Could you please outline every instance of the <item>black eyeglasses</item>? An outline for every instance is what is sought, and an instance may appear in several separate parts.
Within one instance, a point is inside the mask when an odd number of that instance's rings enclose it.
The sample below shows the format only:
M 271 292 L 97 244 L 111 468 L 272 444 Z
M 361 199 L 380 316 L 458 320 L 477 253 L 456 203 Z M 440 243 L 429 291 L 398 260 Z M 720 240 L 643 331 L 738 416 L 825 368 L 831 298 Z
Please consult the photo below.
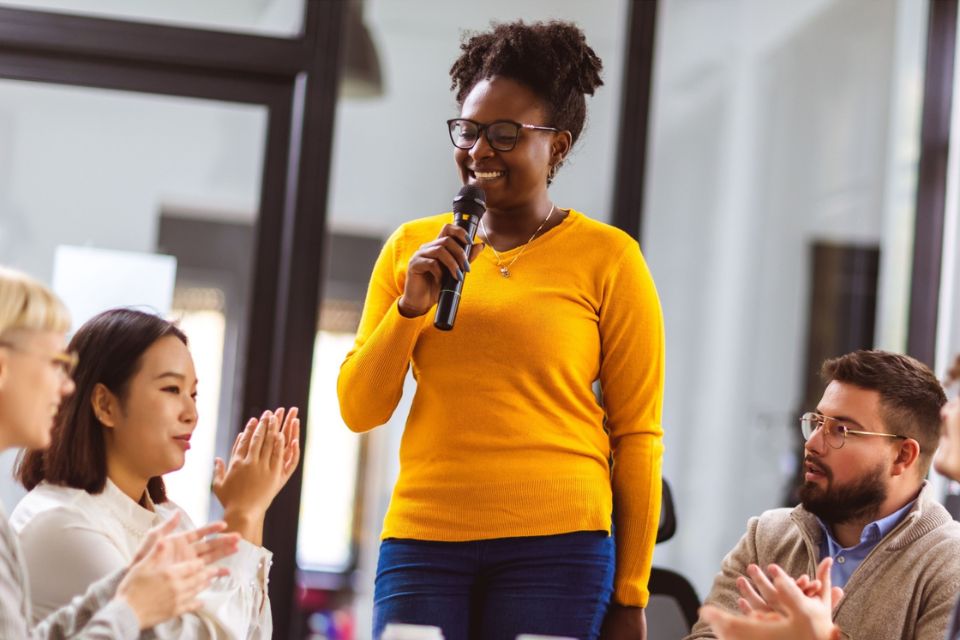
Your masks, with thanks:
M 907 436 L 851 429 L 851 428 L 834 418 L 811 412 L 806 412 L 801 417 L 801 427 L 803 436 L 806 441 L 810 440 L 818 429 L 822 429 L 825 442 L 833 449 L 839 449 L 843 447 L 847 435 L 864 436 L 875 436 L 899 439 L 908 439 Z
M 474 147 L 482 133 L 485 133 L 488 142 L 493 149 L 505 152 L 514 149 L 518 141 L 520 130 L 524 129 L 560 132 L 559 128 L 520 123 L 508 120 L 498 120 L 488 124 L 482 124 L 469 119 L 458 118 L 447 121 L 450 138 L 455 147 L 462 149 L 470 149 Z

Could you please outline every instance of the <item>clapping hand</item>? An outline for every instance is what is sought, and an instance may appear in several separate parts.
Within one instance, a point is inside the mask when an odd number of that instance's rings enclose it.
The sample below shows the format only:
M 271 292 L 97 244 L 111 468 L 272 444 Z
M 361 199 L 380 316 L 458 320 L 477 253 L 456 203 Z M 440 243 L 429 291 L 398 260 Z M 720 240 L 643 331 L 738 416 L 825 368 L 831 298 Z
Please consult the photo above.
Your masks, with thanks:
M 181 515 L 176 514 L 148 533 L 127 573 L 117 588 L 116 598 L 128 604 L 135 614 L 143 630 L 166 620 L 197 609 L 202 605 L 196 596 L 207 587 L 214 578 L 227 574 L 227 569 L 213 566 L 216 561 L 237 551 L 238 536 L 234 534 L 221 535 L 210 539 L 205 537 L 224 530 L 226 523 L 218 522 L 191 531 L 173 533 Z
M 744 615 L 737 615 L 711 605 L 701 608 L 701 616 L 710 624 L 718 640 L 840 640 L 840 630 L 832 621 L 832 611 L 843 595 L 841 588 L 831 586 L 830 570 L 833 558 L 826 557 L 818 566 L 815 580 L 794 580 L 776 565 L 769 565 L 770 580 L 754 565 L 747 569 L 757 588 L 746 591 L 741 587 L 742 598 L 738 604 Z
M 228 464 L 218 457 L 215 461 L 215 471 L 212 489 L 224 508 L 224 517 L 230 531 L 236 531 L 253 544 L 261 545 L 263 522 L 267 509 L 294 472 L 300 458 L 298 409 L 294 407 L 287 411 L 281 407 L 274 413 L 266 410 L 259 419 L 251 418 L 243 431 L 236 438 Z

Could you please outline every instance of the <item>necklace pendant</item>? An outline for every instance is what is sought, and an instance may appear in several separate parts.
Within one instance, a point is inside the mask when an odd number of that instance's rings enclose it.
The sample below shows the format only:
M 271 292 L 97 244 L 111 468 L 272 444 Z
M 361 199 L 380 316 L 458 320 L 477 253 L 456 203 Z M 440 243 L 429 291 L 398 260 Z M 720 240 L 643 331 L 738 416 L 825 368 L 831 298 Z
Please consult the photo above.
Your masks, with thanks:
M 505 266 L 501 266 L 500 268 L 500 272 L 503 278 L 510 278 L 510 273 L 507 267 Z

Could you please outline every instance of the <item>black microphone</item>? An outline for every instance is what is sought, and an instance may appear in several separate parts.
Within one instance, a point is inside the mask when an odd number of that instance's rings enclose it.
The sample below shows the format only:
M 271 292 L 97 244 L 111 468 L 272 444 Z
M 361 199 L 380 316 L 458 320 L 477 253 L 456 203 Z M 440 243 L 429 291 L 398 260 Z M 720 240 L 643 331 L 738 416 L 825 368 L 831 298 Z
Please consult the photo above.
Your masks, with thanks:
M 466 230 L 468 244 L 464 247 L 468 254 L 476 233 L 479 222 L 486 210 L 484 190 L 471 184 L 462 187 L 453 201 L 454 224 Z M 452 330 L 460 301 L 463 280 L 457 280 L 448 272 L 444 269 L 441 281 L 441 288 L 434 322 L 434 326 L 439 330 L 446 331 Z

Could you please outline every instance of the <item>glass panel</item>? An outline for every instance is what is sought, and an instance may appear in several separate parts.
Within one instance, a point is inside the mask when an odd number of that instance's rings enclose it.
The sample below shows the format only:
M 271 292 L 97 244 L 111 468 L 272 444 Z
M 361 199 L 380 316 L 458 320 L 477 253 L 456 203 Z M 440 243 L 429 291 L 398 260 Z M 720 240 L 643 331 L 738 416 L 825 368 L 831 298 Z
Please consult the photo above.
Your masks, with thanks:
M 207 522 L 216 503 L 209 494 L 213 455 L 224 455 L 242 419 L 234 402 L 239 397 L 237 372 L 248 303 L 254 226 L 258 216 L 266 112 L 265 108 L 181 98 L 0 80 L 0 235 L 0 261 L 56 286 L 70 302 L 76 327 L 90 315 L 110 306 L 145 304 L 178 320 L 188 336 L 198 375 L 199 421 L 184 468 L 167 476 L 172 499 L 183 505 L 196 522 Z M 23 492 L 0 470 L 0 493 L 9 511 Z M 143 268 L 131 285 L 123 281 L 132 268 Z M 94 281 L 78 273 L 104 272 Z M 5 455 L 3 469 L 10 467 L 12 454 Z
M 662 299 L 667 331 L 667 374 L 664 412 L 665 470 L 683 520 L 673 540 L 657 549 L 656 561 L 684 573 L 705 595 L 723 557 L 742 535 L 748 516 L 796 502 L 791 492 L 799 471 L 800 413 L 814 409 L 822 391 L 817 370 L 824 359 L 866 346 L 903 351 L 909 292 L 927 3 L 890 0 L 825 0 L 806 2 L 733 0 L 727 3 L 663 3 L 657 29 L 644 247 Z
M 347 569 L 353 559 L 353 538 L 357 466 L 360 450 L 360 440 L 346 428 L 340 415 L 336 389 L 339 365 L 353 345 L 355 334 L 351 332 L 319 330 L 316 337 L 309 404 L 307 444 L 304 459 L 304 475 L 298 538 L 298 563 L 301 568 L 339 572 Z
M 297 36 L 302 30 L 305 6 L 305 0 L 204 0 L 199 2 L 187 0 L 166 0 L 159 2 L 139 0 L 3 0 L 0 5 L 36 10 L 142 22 L 166 24 L 177 26 L 285 37 Z

